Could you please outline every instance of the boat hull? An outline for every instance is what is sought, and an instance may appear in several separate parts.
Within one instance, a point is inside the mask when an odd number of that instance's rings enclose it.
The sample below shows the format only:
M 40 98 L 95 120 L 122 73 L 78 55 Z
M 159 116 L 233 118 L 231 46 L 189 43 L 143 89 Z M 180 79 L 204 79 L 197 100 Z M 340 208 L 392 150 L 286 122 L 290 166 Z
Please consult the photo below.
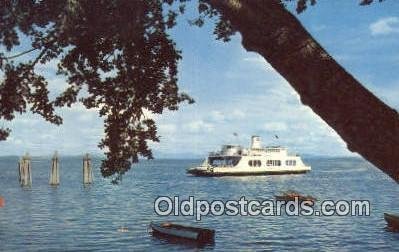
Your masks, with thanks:
M 281 201 L 288 202 L 297 200 L 299 202 L 304 202 L 304 201 L 313 203 L 317 200 L 316 199 L 310 196 L 301 196 L 303 195 L 294 196 L 278 195 L 274 197 L 276 200 Z
M 185 230 L 179 230 L 173 229 L 163 228 L 160 226 L 156 225 L 152 225 L 152 230 L 158 234 L 163 235 L 171 236 L 188 239 L 195 240 L 197 240 L 199 235 L 198 232 L 194 232 Z
M 395 230 L 399 230 L 399 215 L 395 215 L 386 213 L 384 213 L 384 218 L 386 221 L 389 227 Z
M 151 223 L 150 226 L 154 234 L 168 237 L 172 237 L 186 239 L 199 242 L 212 242 L 214 239 L 214 230 L 207 229 L 201 228 L 191 227 L 180 225 L 169 223 Z M 167 224 L 167 226 L 164 225 Z
M 186 171 L 188 172 L 187 173 L 197 176 L 217 177 L 226 176 L 251 176 L 270 175 L 274 175 L 295 174 L 301 174 L 309 172 L 311 170 L 286 170 L 272 171 L 268 170 L 262 171 L 233 171 L 229 172 L 225 171 L 220 172 L 218 171 L 213 171 L 201 169 L 190 169 Z

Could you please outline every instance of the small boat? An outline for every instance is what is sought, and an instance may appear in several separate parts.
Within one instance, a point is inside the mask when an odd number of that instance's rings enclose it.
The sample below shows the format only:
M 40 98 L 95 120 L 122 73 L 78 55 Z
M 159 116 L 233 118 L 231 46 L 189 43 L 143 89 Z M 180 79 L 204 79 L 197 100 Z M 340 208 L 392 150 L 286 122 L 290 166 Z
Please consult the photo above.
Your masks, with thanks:
M 399 231 L 399 215 L 390 214 L 386 213 L 384 213 L 384 218 L 386 221 L 389 228 L 394 231 Z
M 172 223 L 170 222 L 156 223 L 150 222 L 150 228 L 152 229 L 153 233 L 158 235 L 175 237 L 180 238 L 187 239 L 199 242 L 203 242 L 203 243 L 215 241 L 214 240 L 215 231 L 210 229 L 195 227 L 186 226 Z
M 284 193 L 282 194 L 284 195 L 275 195 L 276 200 L 283 201 L 295 201 L 296 197 L 298 200 L 298 202 L 308 201 L 314 203 L 316 200 L 317 199 L 313 197 L 308 195 L 306 196 L 304 196 L 294 191 L 289 191 Z

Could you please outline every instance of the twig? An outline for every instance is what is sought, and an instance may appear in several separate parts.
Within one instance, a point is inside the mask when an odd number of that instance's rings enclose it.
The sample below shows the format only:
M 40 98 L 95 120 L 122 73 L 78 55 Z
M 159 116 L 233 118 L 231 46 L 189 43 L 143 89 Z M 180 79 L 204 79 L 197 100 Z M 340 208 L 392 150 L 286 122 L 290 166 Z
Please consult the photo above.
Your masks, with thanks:
M 7 57 L 5 57 L 3 58 L 7 60 L 19 57 L 31 52 L 37 50 L 37 48 L 32 48 L 32 49 L 19 53 L 18 54 Z
M 46 52 L 47 50 L 47 48 L 44 48 L 40 53 L 38 56 L 31 65 L 33 68 L 36 64 Z

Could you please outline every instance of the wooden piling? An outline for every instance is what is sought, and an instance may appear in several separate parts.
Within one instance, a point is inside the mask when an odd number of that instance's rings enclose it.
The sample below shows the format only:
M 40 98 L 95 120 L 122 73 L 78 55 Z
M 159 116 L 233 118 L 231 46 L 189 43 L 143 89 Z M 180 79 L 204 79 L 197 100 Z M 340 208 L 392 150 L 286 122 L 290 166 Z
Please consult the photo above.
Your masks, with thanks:
M 59 163 L 58 154 L 59 153 L 55 152 L 52 159 L 52 162 L 50 170 L 49 179 L 49 184 L 55 186 L 59 185 L 60 181 L 59 168 Z
M 93 183 L 93 174 L 91 164 L 91 160 L 88 153 L 84 156 L 83 161 L 83 184 L 89 184 Z
M 19 181 L 21 186 L 31 186 L 32 184 L 32 180 L 31 163 L 31 159 L 28 153 L 27 153 L 20 159 L 19 164 Z

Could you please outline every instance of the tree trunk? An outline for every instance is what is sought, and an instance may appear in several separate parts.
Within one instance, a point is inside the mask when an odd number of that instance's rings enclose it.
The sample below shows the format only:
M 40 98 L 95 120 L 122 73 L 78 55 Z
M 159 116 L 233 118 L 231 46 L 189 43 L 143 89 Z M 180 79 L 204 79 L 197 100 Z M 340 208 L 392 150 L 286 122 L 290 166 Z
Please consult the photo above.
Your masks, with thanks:
M 336 131 L 347 144 L 348 149 L 361 155 L 398 182 L 399 178 L 399 113 L 385 104 L 363 86 L 331 57 L 312 37 L 295 17 L 277 0 L 258 1 L 244 0 L 210 0 L 209 3 L 222 14 L 224 19 L 230 21 L 233 28 L 241 33 L 243 39 L 242 44 L 247 50 L 256 52 L 263 56 L 291 85 L 300 95 L 302 103 L 308 106 Z

